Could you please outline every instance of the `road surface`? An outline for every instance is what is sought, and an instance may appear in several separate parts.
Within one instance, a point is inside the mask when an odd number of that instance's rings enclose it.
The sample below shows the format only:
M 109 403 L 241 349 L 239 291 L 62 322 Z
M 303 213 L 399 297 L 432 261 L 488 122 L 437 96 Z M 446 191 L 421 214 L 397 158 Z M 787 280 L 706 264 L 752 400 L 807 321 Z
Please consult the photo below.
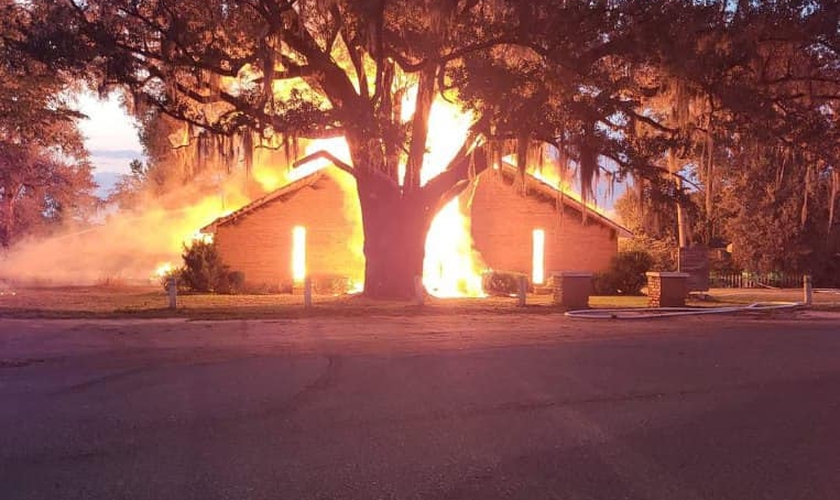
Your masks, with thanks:
M 180 320 L 0 320 L 0 499 L 34 499 L 634 499 L 676 500 L 713 499 L 840 499 L 840 321 L 830 316 L 819 320 L 709 317 L 645 322 L 593 322 L 538 315 L 494 315 L 481 317 L 333 318 L 269 321 L 191 322 Z

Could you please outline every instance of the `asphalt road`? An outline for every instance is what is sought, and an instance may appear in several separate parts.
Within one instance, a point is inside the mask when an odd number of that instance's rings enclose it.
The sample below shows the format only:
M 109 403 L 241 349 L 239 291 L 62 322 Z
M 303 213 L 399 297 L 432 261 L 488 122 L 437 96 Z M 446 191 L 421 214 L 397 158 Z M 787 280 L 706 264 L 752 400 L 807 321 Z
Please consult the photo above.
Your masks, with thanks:
M 643 322 L 588 322 L 533 315 L 501 315 L 490 317 L 357 318 L 246 322 L 0 320 L 0 497 L 4 499 L 502 499 L 840 499 L 840 320 L 705 318 Z

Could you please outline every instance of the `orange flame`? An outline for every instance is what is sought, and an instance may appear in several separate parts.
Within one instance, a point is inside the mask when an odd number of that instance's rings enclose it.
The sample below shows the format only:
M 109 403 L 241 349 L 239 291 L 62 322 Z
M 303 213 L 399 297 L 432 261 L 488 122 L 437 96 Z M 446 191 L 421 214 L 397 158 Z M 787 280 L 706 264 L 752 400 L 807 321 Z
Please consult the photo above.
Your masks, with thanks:
M 432 221 L 426 240 L 423 273 L 423 282 L 429 293 L 438 297 L 478 297 L 483 295 L 481 272 L 483 265 L 479 254 L 474 248 L 471 233 L 470 219 L 462 210 L 462 205 L 456 197 L 442 208 Z M 429 119 L 428 150 L 424 158 L 420 182 L 424 184 L 442 172 L 463 144 L 473 120 L 472 114 L 463 112 L 456 106 L 442 99 L 437 99 L 432 106 Z
M 457 198 L 449 202 L 432 221 L 425 245 L 426 256 L 423 267 L 423 283 L 429 292 L 439 297 L 482 296 L 481 275 L 483 268 L 480 257 L 473 247 L 468 216 L 463 213 Z M 461 146 L 473 121 L 473 116 L 442 99 L 436 99 L 430 113 L 427 149 L 420 174 L 422 185 L 442 172 Z M 191 231 L 173 235 L 173 250 L 180 251 L 182 243 L 191 241 L 195 228 L 204 226 L 249 202 L 250 198 L 237 190 L 223 198 L 225 202 L 220 205 L 218 197 L 209 197 L 185 209 L 184 216 Z M 251 172 L 254 180 L 266 191 L 271 191 L 324 169 L 332 163 L 326 159 L 317 159 L 295 168 L 280 170 L 271 166 L 271 162 L 257 159 Z M 363 260 L 363 226 L 355 179 L 339 169 L 328 169 L 324 172 L 337 182 L 345 194 L 344 216 L 353 228 L 353 233 L 346 245 Z M 348 165 L 352 165 L 348 145 L 343 138 L 310 141 L 305 148 L 305 154 L 309 155 L 321 150 L 327 151 Z M 402 120 L 409 121 L 415 109 L 416 87 L 407 92 L 404 99 Z M 250 68 L 228 83 L 232 89 L 246 88 L 255 74 Z M 295 279 L 302 279 L 305 274 L 305 250 L 301 250 L 293 265 Z M 360 290 L 363 285 L 364 269 L 347 270 L 355 288 Z M 303 242 L 303 228 L 295 228 L 298 239 Z
M 432 222 L 426 239 L 423 272 L 423 284 L 430 293 L 439 297 L 483 296 L 480 257 L 473 247 L 470 230 L 469 219 L 461 210 L 458 198 L 449 202 L 437 215 Z M 455 106 L 439 98 L 432 106 L 429 122 L 428 147 L 421 172 L 421 183 L 424 184 L 441 172 L 461 147 L 472 121 L 472 115 L 462 112 Z M 345 195 L 345 215 L 354 227 L 353 235 L 348 243 L 350 249 L 362 257 L 364 239 L 360 206 L 358 200 L 355 179 L 336 169 L 325 171 L 338 181 Z M 306 148 L 307 155 L 323 150 L 328 152 L 347 164 L 351 164 L 348 145 L 343 138 L 311 141 Z M 332 164 L 327 159 L 319 158 L 291 170 L 288 177 L 289 182 L 306 177 Z M 404 103 L 402 120 L 409 120 L 412 116 L 404 110 L 413 110 L 416 92 L 409 92 Z M 363 271 L 347 270 L 357 275 L 350 277 L 360 290 L 363 279 Z M 404 172 L 404 164 L 401 169 L 401 179 Z
M 159 265 L 155 270 L 153 274 L 154 278 L 162 278 L 167 275 L 174 270 L 174 265 L 170 262 L 164 262 Z

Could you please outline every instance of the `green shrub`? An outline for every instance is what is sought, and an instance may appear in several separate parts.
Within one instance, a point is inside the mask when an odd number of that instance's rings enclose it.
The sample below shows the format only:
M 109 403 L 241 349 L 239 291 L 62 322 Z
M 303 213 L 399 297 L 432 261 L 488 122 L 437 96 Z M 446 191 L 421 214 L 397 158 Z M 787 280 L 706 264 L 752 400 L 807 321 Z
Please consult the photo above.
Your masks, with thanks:
M 223 263 L 214 243 L 209 243 L 202 241 L 194 241 L 190 247 L 184 246 L 184 252 L 182 256 L 184 263 L 184 267 L 181 274 L 181 278 L 187 288 L 194 291 L 203 292 L 213 292 L 226 276 L 228 269 Z
M 339 275 L 313 275 L 311 278 L 312 289 L 313 293 L 320 295 L 340 295 L 348 293 L 351 289 L 352 283 L 348 277 Z
M 218 280 L 214 287 L 215 292 L 225 294 L 234 294 L 241 293 L 243 290 L 245 278 L 243 273 L 239 271 L 227 271 L 219 276 Z
M 612 274 L 609 272 L 602 272 L 593 274 L 593 294 L 597 296 L 606 296 L 617 295 L 618 291 L 612 278 Z
M 179 291 L 212 292 L 228 294 L 241 292 L 243 288 L 245 279 L 244 274 L 238 271 L 231 271 L 228 266 L 224 264 L 214 244 L 202 241 L 194 241 L 192 245 L 188 247 L 184 244 L 184 251 L 182 255 L 184 266 L 169 272 L 161 278 L 164 289 L 168 289 L 170 277 L 176 277 Z
M 529 291 L 533 290 L 528 276 L 522 273 L 501 271 L 490 271 L 482 274 L 482 287 L 485 293 L 492 296 L 510 296 L 519 294 L 519 281 L 522 276 L 526 279 L 526 286 Z
M 605 272 L 596 274 L 593 278 L 593 287 L 595 295 L 639 295 L 647 280 L 645 273 L 651 269 L 654 260 L 647 252 L 639 251 L 619 252 L 612 260 L 609 269 Z
M 639 251 L 619 253 L 613 260 L 611 267 L 614 283 L 618 293 L 626 295 L 638 295 L 646 284 L 647 280 L 645 273 L 650 270 L 653 264 L 653 258 L 647 252 Z
M 166 272 L 166 273 L 160 277 L 160 282 L 163 287 L 165 291 L 169 292 L 170 280 L 175 277 L 177 290 L 180 292 L 189 291 L 181 277 L 183 272 L 183 268 L 176 268 Z

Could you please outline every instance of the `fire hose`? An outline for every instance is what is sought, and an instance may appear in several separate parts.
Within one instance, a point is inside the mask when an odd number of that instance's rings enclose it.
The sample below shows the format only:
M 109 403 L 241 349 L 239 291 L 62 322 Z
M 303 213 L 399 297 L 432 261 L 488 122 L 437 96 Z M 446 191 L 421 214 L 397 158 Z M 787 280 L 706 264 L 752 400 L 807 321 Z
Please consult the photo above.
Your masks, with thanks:
M 803 277 L 803 302 L 756 302 L 748 305 L 738 306 L 708 307 L 670 307 L 648 308 L 613 308 L 574 310 L 565 312 L 565 316 L 582 319 L 647 319 L 684 316 L 714 314 L 723 314 L 743 312 L 759 312 L 779 310 L 789 310 L 811 306 L 813 293 L 823 293 L 840 294 L 840 289 L 813 289 L 811 285 L 811 277 L 807 275 Z
M 806 302 L 758 302 L 747 305 L 741 306 L 707 307 L 671 307 L 649 308 L 617 308 L 591 309 L 567 311 L 564 316 L 582 319 L 647 319 L 682 316 L 744 312 L 757 312 L 778 310 L 794 309 L 807 306 Z

